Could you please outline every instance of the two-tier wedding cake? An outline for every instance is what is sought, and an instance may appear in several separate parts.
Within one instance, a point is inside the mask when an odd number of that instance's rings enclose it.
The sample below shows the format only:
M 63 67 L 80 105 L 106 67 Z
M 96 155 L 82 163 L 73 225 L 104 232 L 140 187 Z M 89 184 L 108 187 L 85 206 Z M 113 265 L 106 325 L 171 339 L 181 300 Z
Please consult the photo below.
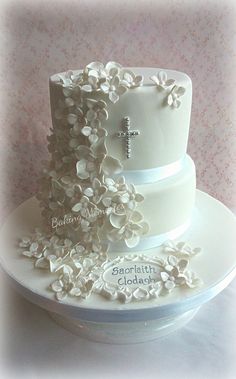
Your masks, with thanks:
M 186 153 L 190 120 L 192 96 L 192 86 L 190 78 L 185 74 L 178 71 L 147 68 L 125 68 L 113 61 L 105 65 L 93 61 L 82 70 L 70 71 L 50 76 L 50 96 L 53 128 L 48 139 L 51 158 L 44 170 L 38 195 L 44 223 L 28 237 L 23 238 L 20 242 L 23 254 L 33 259 L 37 270 L 46 269 L 51 273 L 52 279 L 49 290 L 55 293 L 57 300 L 62 301 L 68 296 L 77 298 L 79 304 L 86 302 L 91 295 L 113 301 L 127 303 L 155 299 L 174 291 L 176 287 L 185 290 L 198 286 L 201 282 L 197 275 L 189 269 L 191 257 L 200 252 L 200 248 L 193 248 L 183 242 L 172 242 L 184 233 L 191 223 L 195 200 L 196 183 L 194 162 Z M 165 257 L 149 253 L 156 246 L 165 253 Z

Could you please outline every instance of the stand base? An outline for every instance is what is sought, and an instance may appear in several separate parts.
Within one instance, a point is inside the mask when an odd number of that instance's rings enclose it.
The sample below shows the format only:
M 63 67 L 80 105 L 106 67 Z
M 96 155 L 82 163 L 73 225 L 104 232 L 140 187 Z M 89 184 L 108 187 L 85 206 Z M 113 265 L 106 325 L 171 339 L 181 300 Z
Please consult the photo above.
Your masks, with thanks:
M 148 302 L 144 301 L 121 304 L 117 301 L 108 301 L 99 295 L 94 293 L 90 298 L 82 300 L 72 298 L 68 298 L 60 302 L 56 301 L 49 288 L 53 280 L 52 276 L 49 272 L 34 268 L 31 260 L 23 258 L 16 246 L 16 240 L 29 232 L 31 226 L 38 226 L 40 222 L 39 204 L 35 198 L 29 199 L 13 212 L 3 227 L 0 234 L 1 264 L 8 279 L 17 291 L 30 301 L 46 309 L 58 324 L 81 337 L 98 342 L 119 344 L 138 343 L 156 339 L 166 335 L 180 328 L 190 321 L 202 305 L 214 297 L 226 287 L 236 275 L 236 258 L 235 253 L 236 237 L 235 233 L 236 223 L 235 216 L 222 204 L 208 195 L 197 190 L 195 212 L 190 226 L 181 238 L 192 246 L 202 246 L 202 252 L 191 260 L 191 269 L 204 281 L 200 288 L 190 290 L 186 289 L 174 292 L 167 297 L 161 296 Z M 159 256 L 164 253 L 155 248 L 147 253 Z
M 144 321 L 128 323 L 102 323 L 88 322 L 62 316 L 52 312 L 48 312 L 52 319 L 59 325 L 82 338 L 97 342 L 111 344 L 122 344 L 139 343 L 157 339 L 177 330 L 189 322 L 195 315 L 198 312 L 199 308 L 197 308 L 180 315 L 158 319 L 159 320 Z

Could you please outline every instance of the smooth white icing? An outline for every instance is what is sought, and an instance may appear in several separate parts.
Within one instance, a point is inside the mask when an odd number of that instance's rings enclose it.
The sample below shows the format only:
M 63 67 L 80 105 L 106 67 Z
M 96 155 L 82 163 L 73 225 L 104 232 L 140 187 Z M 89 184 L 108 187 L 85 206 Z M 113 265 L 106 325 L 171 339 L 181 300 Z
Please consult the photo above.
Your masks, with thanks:
M 164 233 L 185 223 L 190 217 L 194 206 L 196 182 L 195 167 L 194 163 L 189 156 L 187 156 L 186 163 L 183 169 L 177 174 L 173 176 L 155 183 L 142 185 L 136 185 L 137 191 L 143 194 L 145 200 L 138 205 L 137 209 L 143 214 L 144 218 L 148 220 L 150 228 L 148 234 L 149 235 L 154 235 Z

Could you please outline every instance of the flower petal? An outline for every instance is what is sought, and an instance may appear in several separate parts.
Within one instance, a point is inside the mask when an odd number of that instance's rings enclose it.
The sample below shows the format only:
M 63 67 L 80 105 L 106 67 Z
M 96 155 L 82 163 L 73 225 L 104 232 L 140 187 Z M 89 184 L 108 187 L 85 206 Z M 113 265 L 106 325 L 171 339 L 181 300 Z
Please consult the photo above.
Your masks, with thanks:
M 133 293 L 134 298 L 137 300 L 142 300 L 147 298 L 148 296 L 148 291 L 143 288 L 137 288 Z
M 175 287 L 175 283 L 172 281 L 171 280 L 167 280 L 165 283 L 165 288 L 169 291 L 170 291 Z
M 167 78 L 167 73 L 164 71 L 159 71 L 157 77 L 158 75 L 158 78 L 160 82 L 160 84 L 164 84 L 166 82 Z
M 134 211 L 132 214 L 130 219 L 132 220 L 130 221 L 137 223 L 143 220 L 143 217 L 141 213 L 137 211 Z
M 140 224 L 142 227 L 142 235 L 144 235 L 148 233 L 150 228 L 148 223 L 146 222 L 141 222 Z
M 132 84 L 134 79 L 135 79 L 135 74 L 130 70 L 125 70 L 123 77 L 123 79 L 129 83 L 130 84 Z
M 105 207 L 110 207 L 112 202 L 112 199 L 108 197 L 106 197 L 102 199 L 102 203 L 103 203 Z
M 112 213 L 109 218 L 110 222 L 112 226 L 119 229 L 120 228 L 125 224 L 126 220 L 126 216 L 124 215 L 120 215 L 113 213 Z
M 106 108 L 107 105 L 105 101 L 103 100 L 99 100 L 97 103 L 97 105 L 98 107 L 104 109 L 102 108 Z
M 134 80 L 135 85 L 138 86 L 140 85 L 141 86 L 143 82 L 144 78 L 144 76 L 142 75 L 137 75 Z
M 98 71 L 104 69 L 104 67 L 103 63 L 96 61 L 94 62 L 92 62 L 87 65 L 86 64 L 86 68 L 89 68 L 87 69 Z
M 84 85 L 81 87 L 83 91 L 88 92 L 92 92 L 92 86 L 89 84 L 85 84 L 87 85 Z
M 113 61 L 109 61 L 106 65 L 105 68 L 110 74 L 110 72 L 114 67 L 115 69 L 116 67 L 117 71 L 123 67 L 118 63 Z
M 57 280 L 51 284 L 51 287 L 54 292 L 61 292 L 62 290 L 62 282 L 59 280 Z
M 106 156 L 103 161 L 102 164 L 102 168 L 103 172 L 107 175 L 111 175 L 120 173 L 122 171 L 123 167 L 120 161 L 110 156 Z
M 169 94 L 167 98 L 167 102 L 169 106 L 170 104 L 170 107 L 173 103 L 173 99 L 172 94 Z
M 81 133 L 86 136 L 90 136 L 92 129 L 91 127 L 87 126 L 86 126 L 81 129 Z
M 151 79 L 155 84 L 159 85 L 159 81 L 157 77 L 157 76 L 154 75 L 150 77 L 150 81 Z
M 90 98 L 86 100 L 87 106 L 90 108 L 92 108 L 97 104 L 97 100 L 95 100 Z
M 184 87 L 178 87 L 178 90 L 177 88 L 176 92 L 178 95 L 179 96 L 183 96 L 185 92 L 186 91 Z
M 71 297 L 72 296 L 80 297 L 82 294 L 81 290 L 79 289 L 81 288 L 72 288 L 69 293 L 70 293 Z
M 86 170 L 86 162 L 83 158 L 82 160 L 78 161 L 76 165 L 77 176 L 82 179 L 86 179 L 89 178 L 89 174 Z
M 165 82 L 165 86 L 167 86 L 167 87 L 175 83 L 175 80 L 173 79 L 169 79 Z
M 139 241 L 140 241 L 140 237 L 137 235 L 135 235 L 131 238 L 125 239 L 125 244 L 126 242 L 127 247 L 132 248 L 138 245 Z
M 135 201 L 138 202 L 142 202 L 144 200 L 144 196 L 142 195 L 137 193 L 135 196 Z
M 95 144 L 98 140 L 98 136 L 96 134 L 92 134 L 89 136 L 89 140 L 91 144 Z
M 70 113 L 69 115 L 68 113 L 67 120 L 70 125 L 74 125 L 76 122 L 78 118 L 76 114 L 74 114 Z
M 172 266 L 174 266 L 178 264 L 178 260 L 175 256 L 171 255 L 169 257 L 168 255 L 167 261 L 168 259 L 168 263 Z
M 180 270 L 181 271 L 183 272 L 186 268 L 188 266 L 188 262 L 189 263 L 187 259 L 181 259 L 178 264 L 178 266 Z
M 77 212 L 79 212 L 82 208 L 82 204 L 80 203 L 75 204 L 72 208 L 72 211 Z
M 126 87 L 122 85 L 121 85 L 116 89 L 116 93 L 120 96 L 124 94 L 128 90 L 127 87 Z
M 112 78 L 110 82 L 111 86 L 114 86 L 115 88 L 119 88 L 118 87 L 120 83 L 120 81 L 119 76 L 116 76 Z
M 98 114 L 98 117 L 100 121 L 104 121 L 108 119 L 108 114 L 107 110 L 103 108 L 103 109 L 100 110 Z
M 127 204 L 129 201 L 130 197 L 128 193 L 125 193 L 120 196 L 120 200 L 123 204 Z
M 105 138 L 103 137 L 101 138 L 99 138 L 98 143 L 97 141 L 96 145 L 92 145 L 91 147 L 91 151 L 97 156 L 105 156 L 107 152 L 106 146 L 105 143 Z
M 173 106 L 176 108 L 179 108 L 181 104 L 180 100 L 175 99 L 173 102 Z
M 65 105 L 68 107 L 72 107 L 74 104 L 74 100 L 73 99 L 68 97 L 68 98 L 65 99 Z
M 92 188 L 89 187 L 84 190 L 84 194 L 89 197 L 92 197 L 94 194 L 94 192 Z
M 95 113 L 93 109 L 89 109 L 86 114 L 86 117 L 88 121 L 90 121 L 94 119 L 95 117 L 96 119 L 96 111 Z
M 116 103 L 119 99 L 119 95 L 114 91 L 110 91 L 109 94 L 109 99 L 110 99 L 112 103 Z
M 105 82 L 100 85 L 101 90 L 105 93 L 109 93 L 110 86 L 108 82 Z
M 160 275 L 163 282 L 164 280 L 164 282 L 168 280 L 169 278 L 169 274 L 163 271 L 164 272 L 160 272 Z

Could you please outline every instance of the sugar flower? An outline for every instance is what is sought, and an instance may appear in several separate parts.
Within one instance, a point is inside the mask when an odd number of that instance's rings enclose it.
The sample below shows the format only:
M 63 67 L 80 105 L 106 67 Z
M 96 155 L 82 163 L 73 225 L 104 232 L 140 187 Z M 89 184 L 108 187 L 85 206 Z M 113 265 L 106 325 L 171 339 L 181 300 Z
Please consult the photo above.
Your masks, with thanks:
M 173 84 L 174 84 L 175 80 L 173 79 L 168 79 L 167 73 L 164 71 L 160 71 L 155 75 L 151 76 L 150 78 L 156 85 L 158 89 L 163 90 L 167 88 Z

